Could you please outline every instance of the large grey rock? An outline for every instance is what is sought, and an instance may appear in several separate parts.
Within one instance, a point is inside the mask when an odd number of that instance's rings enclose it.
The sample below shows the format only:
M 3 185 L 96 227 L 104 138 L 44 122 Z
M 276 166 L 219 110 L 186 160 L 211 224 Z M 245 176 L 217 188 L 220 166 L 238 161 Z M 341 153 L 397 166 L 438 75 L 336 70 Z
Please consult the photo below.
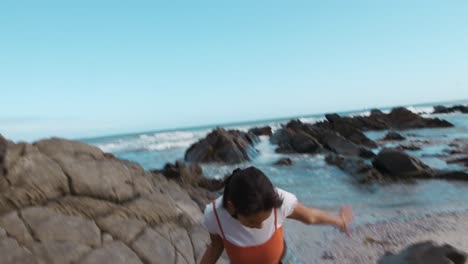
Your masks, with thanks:
M 145 228 L 146 224 L 145 222 L 137 219 L 129 219 L 117 216 L 112 215 L 105 218 L 98 220 L 98 224 L 101 230 L 105 231 L 111 234 L 115 238 L 121 240 L 126 243 L 129 243 L 134 240 L 139 233 Z
M 27 228 L 24 223 L 19 217 L 17 212 L 13 210 L 13 212 L 8 213 L 0 217 L 0 226 L 4 228 L 8 235 L 14 238 L 19 242 L 23 244 L 27 244 L 32 242 L 34 240 L 33 239 Z
M 69 241 L 48 241 L 44 243 L 35 243 L 32 247 L 32 251 L 36 257 L 38 257 L 46 263 L 51 264 L 63 264 L 74 263 L 78 260 L 85 254 L 92 249 L 88 246 Z
M 34 146 L 27 144 L 23 144 L 19 147 L 21 150 L 19 157 L 9 157 L 17 154 L 13 151 L 7 153 L 7 159 L 11 159 L 8 164 L 8 172 L 4 177 L 8 180 L 8 185 L 3 187 L 0 191 L 0 214 L 13 210 L 27 206 L 41 204 L 48 200 L 59 197 L 65 193 L 69 192 L 69 188 L 67 178 L 59 166 L 51 159 L 42 153 Z
M 90 246 L 101 246 L 101 238 L 100 231 L 94 221 L 73 216 L 67 216 L 56 213 L 49 209 L 37 207 L 29 208 L 22 211 L 22 216 L 26 223 L 31 229 L 35 237 L 40 241 L 68 241 Z
M 0 238 L 0 263 L 5 264 L 37 264 L 39 263 L 36 258 L 32 255 L 30 251 L 19 245 L 17 241 L 11 238 Z
M 138 255 L 127 246 L 134 245 L 139 249 L 138 254 L 150 258 L 155 250 L 161 254 L 165 254 L 165 249 L 170 249 L 171 263 L 192 264 L 205 248 L 200 243 L 195 253 L 191 235 L 186 231 L 198 226 L 199 237 L 208 235 L 200 225 L 202 214 L 198 204 L 194 202 L 194 197 L 200 194 L 207 199 L 205 193 L 222 187 L 222 181 L 212 182 L 203 177 L 200 167 L 176 163 L 176 177 L 143 171 L 142 167 L 132 162 L 120 160 L 95 148 L 79 142 L 57 139 L 48 139 L 33 144 L 6 142 L 7 149 L 4 164 L 7 173 L 0 178 L 0 263 L 142 263 Z M 150 230 L 161 238 L 155 245 L 153 240 L 142 240 L 146 230 Z M 153 263 L 166 263 L 166 258 L 159 258 Z M 151 225 L 156 229 L 148 229 Z
M 143 264 L 139 257 L 129 248 L 122 242 L 118 241 L 107 244 L 103 247 L 92 251 L 82 259 L 79 263 L 82 264 L 100 264 L 104 263 L 121 264 Z M 159 263 L 165 263 L 163 261 Z
M 140 256 L 144 263 L 156 264 L 163 263 L 175 263 L 176 257 L 176 251 L 174 246 L 169 240 L 159 233 L 150 228 L 146 228 L 144 232 L 131 246 L 134 251 Z
M 106 156 L 97 148 L 89 146 L 83 143 L 69 141 L 61 139 L 51 139 L 37 142 L 35 145 L 44 153 L 45 153 L 58 163 L 69 178 L 72 193 L 77 195 L 90 196 L 119 202 L 131 199 L 137 194 L 135 187 L 137 185 L 136 181 L 145 181 L 145 177 L 137 177 L 138 174 L 142 175 L 145 172 L 136 164 L 122 162 L 114 158 Z M 145 186 L 145 184 L 141 184 L 138 186 Z

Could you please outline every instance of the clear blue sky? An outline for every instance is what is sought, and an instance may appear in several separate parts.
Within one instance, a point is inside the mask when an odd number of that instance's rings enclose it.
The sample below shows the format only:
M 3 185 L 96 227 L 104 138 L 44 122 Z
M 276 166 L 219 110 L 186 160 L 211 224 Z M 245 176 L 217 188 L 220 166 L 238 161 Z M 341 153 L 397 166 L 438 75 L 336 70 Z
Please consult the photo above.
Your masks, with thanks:
M 30 140 L 48 136 L 81 137 L 279 117 L 373 107 L 468 98 L 468 1 L 408 1 L 256 1 L 178 1 L 152 4 L 121 1 L 133 4 L 115 6 L 115 1 L 59 1 L 47 7 L 44 3 L 16 1 L 0 2 L 0 132 L 9 138 Z

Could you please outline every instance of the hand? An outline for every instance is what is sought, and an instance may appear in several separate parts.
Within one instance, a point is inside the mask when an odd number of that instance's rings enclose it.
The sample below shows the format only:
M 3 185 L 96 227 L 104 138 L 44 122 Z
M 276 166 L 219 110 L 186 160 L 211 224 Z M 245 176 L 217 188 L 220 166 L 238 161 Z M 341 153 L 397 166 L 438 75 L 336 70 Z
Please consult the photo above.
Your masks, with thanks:
M 348 236 L 352 235 L 351 234 L 350 231 L 349 226 L 353 219 L 353 215 L 351 206 L 342 206 L 340 209 L 339 216 L 341 219 L 341 225 L 339 226 L 340 230 L 346 234 Z

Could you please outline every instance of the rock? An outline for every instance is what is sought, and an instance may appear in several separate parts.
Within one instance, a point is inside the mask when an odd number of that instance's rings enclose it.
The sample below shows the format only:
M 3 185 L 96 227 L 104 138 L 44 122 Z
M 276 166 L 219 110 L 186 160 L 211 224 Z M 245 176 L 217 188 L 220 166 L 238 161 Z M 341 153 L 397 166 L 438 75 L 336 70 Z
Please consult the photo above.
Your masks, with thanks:
M 357 183 L 361 184 L 376 183 L 385 181 L 385 179 L 381 173 L 374 168 L 367 162 L 359 158 L 353 157 L 345 157 L 338 155 L 334 154 L 330 154 L 326 156 L 325 160 L 328 164 L 336 166 L 345 172 L 349 174 L 355 179 Z
M 17 211 L 13 211 L 11 212 L 6 214 L 0 217 L 0 226 L 3 227 L 8 234 L 19 242 L 23 244 L 28 244 L 32 243 L 33 239 L 23 221 L 18 215 Z
M 303 131 L 295 131 L 291 129 L 286 128 L 279 131 L 275 135 L 273 140 L 277 140 L 278 147 L 275 152 L 282 153 L 307 153 L 312 154 L 320 152 L 322 147 L 321 145 L 315 138 Z
M 103 153 L 97 148 L 86 145 L 83 143 L 54 138 L 49 140 L 43 140 L 35 143 L 39 150 L 52 158 L 61 167 L 68 178 L 71 187 L 70 192 L 73 194 L 106 199 L 119 202 L 130 199 L 136 195 L 135 186 L 146 186 L 148 183 L 136 183 L 136 181 L 145 181 L 144 177 L 134 177 L 134 175 L 143 174 L 143 169 L 135 163 L 126 162 L 122 162 L 116 159 L 105 157 Z
M 92 251 L 87 255 L 85 256 L 83 260 L 78 263 L 82 264 L 99 264 L 103 263 L 124 264 L 144 264 L 135 253 L 122 242 L 118 241 L 107 244 L 103 247 Z
M 274 165 L 281 166 L 290 166 L 294 163 L 293 162 L 290 158 L 282 158 L 280 159 L 274 163 Z
M 326 114 L 325 116 L 328 121 L 328 126 L 330 129 L 335 131 L 348 140 L 357 145 L 367 146 L 365 147 L 373 148 L 377 147 L 377 144 L 362 133 L 360 129 L 355 127 L 352 123 L 346 121 L 349 119 L 343 119 L 337 114 Z
M 16 240 L 11 238 L 0 239 L 0 259 L 2 264 L 15 264 L 19 263 L 24 264 L 39 264 L 36 258 L 26 249 L 20 246 Z
M 175 263 L 176 257 L 176 251 L 174 245 L 166 238 L 165 238 L 159 233 L 148 227 L 144 232 L 131 246 L 134 251 L 139 255 L 144 263 L 155 263 L 153 264 L 161 263 L 161 259 L 166 263 Z
M 6 183 L 0 185 L 0 214 L 13 210 L 27 206 L 42 204 L 48 200 L 56 198 L 64 194 L 69 192 L 69 184 L 66 176 L 59 165 L 47 156 L 42 153 L 33 145 L 23 143 L 12 146 L 10 152 L 10 146 L 7 155 L 7 169 L 8 173 L 2 178 L 6 180 Z
M 194 198 L 209 199 L 205 192 L 222 187 L 223 181 L 206 179 L 199 166 L 177 163 L 168 167 L 164 175 L 159 172 L 146 172 L 137 163 L 121 160 L 98 149 L 79 142 L 54 138 L 30 144 L 6 141 L 7 150 L 3 165 L 7 168 L 6 174 L 0 177 L 0 263 L 142 263 L 141 259 L 129 246 L 142 238 L 142 233 L 150 227 L 164 238 L 150 247 L 140 247 L 138 254 L 148 256 L 166 240 L 173 247 L 174 263 L 193 263 L 200 258 L 200 252 L 206 248 L 204 237 L 210 237 L 200 225 L 202 213 Z M 154 261 L 161 264 L 161 258 Z M 191 241 L 195 238 L 201 241 Z
M 26 225 L 30 227 L 34 236 L 40 241 L 68 241 L 89 246 L 92 247 L 101 245 L 101 236 L 100 231 L 96 224 L 92 221 L 78 217 L 70 216 L 65 216 L 54 212 L 48 209 L 35 207 L 25 209 L 21 213 L 26 224 Z
M 259 139 L 255 135 L 235 130 L 226 131 L 225 129 L 219 128 L 209 133 L 206 138 L 200 140 L 189 147 L 185 154 L 185 161 L 192 162 L 208 163 L 212 162 L 227 163 L 233 164 L 248 161 L 250 160 L 249 154 L 253 154 L 255 151 L 252 145 Z
M 449 180 L 468 181 L 468 173 L 463 171 L 437 171 L 436 174 L 437 178 Z
M 464 113 L 468 113 L 468 105 L 456 105 L 451 107 L 447 107 L 439 105 L 438 106 L 434 106 L 434 110 L 432 114 L 443 114 L 457 112 Z
M 7 148 L 7 143 L 5 138 L 0 134 L 0 176 L 2 176 L 6 174 L 6 171 L 5 160 Z
M 362 146 L 357 145 L 342 136 L 333 130 L 327 128 L 327 126 L 322 123 L 316 125 L 304 124 L 298 120 L 292 120 L 284 127 L 278 130 L 272 137 L 270 141 L 274 144 L 278 144 L 277 152 L 282 153 L 307 153 L 312 154 L 322 152 L 326 149 L 339 154 L 350 156 L 358 156 L 366 158 L 370 158 L 374 156 L 373 152 Z
M 129 243 L 134 240 L 137 236 L 146 226 L 146 222 L 136 219 L 130 219 L 119 216 L 111 215 L 104 218 L 98 220 L 98 225 L 102 231 L 107 232 L 117 239 L 122 241 L 125 243 Z
M 453 127 L 453 124 L 444 120 L 436 118 L 425 118 L 408 110 L 407 108 L 399 107 L 391 110 L 390 114 L 386 114 L 378 110 L 372 110 L 370 115 L 368 116 L 341 117 L 336 114 L 327 115 L 328 122 L 335 124 L 342 124 L 343 126 L 350 127 L 363 131 L 376 130 L 395 129 L 399 130 L 419 128 Z M 361 142 L 354 142 L 359 144 Z
M 421 147 L 415 144 L 411 143 L 412 144 L 403 144 L 398 146 L 397 148 L 401 150 L 407 150 L 414 151 L 421 150 Z
M 386 134 L 386 136 L 382 139 L 388 141 L 397 140 L 395 141 L 405 140 L 405 137 L 404 137 L 398 133 L 393 131 L 391 131 Z
M 414 244 L 405 249 L 396 255 L 390 254 L 382 257 L 378 262 L 378 264 L 446 264 L 465 264 L 468 256 L 467 253 L 457 249 L 447 244 L 440 246 L 431 241 L 427 241 Z
M 395 149 L 390 149 L 386 148 L 379 152 L 372 162 L 374 167 L 381 173 L 387 176 L 399 179 L 424 178 L 430 178 L 434 176 L 433 171 L 426 165 L 419 160 L 399 150 Z
M 35 243 L 32 247 L 32 251 L 34 255 L 42 259 L 47 263 L 54 264 L 60 264 L 75 263 L 83 256 L 92 249 L 88 246 L 73 242 L 69 241 L 49 241 L 46 243 Z
M 272 135 L 272 131 L 271 127 L 267 126 L 263 127 L 257 127 L 250 129 L 249 129 L 248 133 L 255 134 L 253 135 L 260 136 L 270 136 Z

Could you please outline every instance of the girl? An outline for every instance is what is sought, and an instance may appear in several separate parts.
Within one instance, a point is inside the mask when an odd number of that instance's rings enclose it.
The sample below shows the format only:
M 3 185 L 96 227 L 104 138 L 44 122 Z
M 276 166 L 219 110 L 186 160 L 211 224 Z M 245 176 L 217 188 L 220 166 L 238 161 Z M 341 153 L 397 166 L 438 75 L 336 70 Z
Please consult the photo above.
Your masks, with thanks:
M 319 210 L 307 207 L 299 203 L 295 195 L 274 187 L 268 178 L 259 170 L 254 167 L 250 167 L 243 170 L 237 169 L 226 180 L 224 194 L 205 208 L 203 224 L 210 234 L 211 241 L 202 257 L 201 264 L 215 264 L 225 248 L 230 261 L 235 264 L 280 264 L 286 252 L 286 245 L 284 241 L 283 224 L 286 218 L 294 219 L 307 224 L 326 224 L 333 225 L 349 235 L 348 227 L 352 217 L 351 207 L 342 207 L 339 216 L 333 216 Z

